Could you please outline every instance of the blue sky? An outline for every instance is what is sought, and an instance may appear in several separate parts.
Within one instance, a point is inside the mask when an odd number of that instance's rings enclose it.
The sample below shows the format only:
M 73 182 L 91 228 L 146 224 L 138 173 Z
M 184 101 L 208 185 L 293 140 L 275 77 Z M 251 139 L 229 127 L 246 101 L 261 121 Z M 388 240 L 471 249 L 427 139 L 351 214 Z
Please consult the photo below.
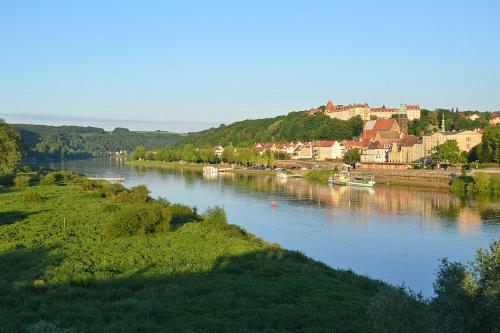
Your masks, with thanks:
M 90 124 L 112 128 L 116 125 L 139 129 L 156 129 L 182 131 L 193 130 L 249 118 L 268 117 L 317 106 L 331 99 L 337 104 L 366 102 L 373 106 L 418 103 L 424 108 L 455 107 L 461 109 L 500 110 L 500 1 L 344 1 L 104 1 L 0 1 L 0 116 L 11 122 Z

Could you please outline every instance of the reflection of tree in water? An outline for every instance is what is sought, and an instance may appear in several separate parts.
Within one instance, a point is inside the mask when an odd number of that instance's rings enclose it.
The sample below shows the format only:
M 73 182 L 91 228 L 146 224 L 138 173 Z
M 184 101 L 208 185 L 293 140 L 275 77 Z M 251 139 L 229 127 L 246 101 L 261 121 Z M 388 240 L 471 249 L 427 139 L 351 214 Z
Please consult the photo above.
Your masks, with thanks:
M 253 192 L 272 193 L 281 196 L 280 200 L 285 200 L 294 205 L 307 205 L 316 204 L 329 209 L 350 209 L 372 214 L 399 215 L 418 215 L 424 218 L 424 223 L 431 223 L 435 219 L 447 219 L 453 223 L 458 222 L 459 230 L 467 230 L 487 220 L 498 220 L 500 215 L 500 200 L 495 201 L 489 197 L 461 198 L 442 190 L 411 189 L 399 187 L 379 186 L 372 188 L 361 188 L 345 186 L 332 186 L 320 183 L 310 182 L 304 179 L 289 179 L 285 181 L 269 176 L 243 175 L 228 173 L 220 175 L 214 180 L 241 193 L 249 193 Z

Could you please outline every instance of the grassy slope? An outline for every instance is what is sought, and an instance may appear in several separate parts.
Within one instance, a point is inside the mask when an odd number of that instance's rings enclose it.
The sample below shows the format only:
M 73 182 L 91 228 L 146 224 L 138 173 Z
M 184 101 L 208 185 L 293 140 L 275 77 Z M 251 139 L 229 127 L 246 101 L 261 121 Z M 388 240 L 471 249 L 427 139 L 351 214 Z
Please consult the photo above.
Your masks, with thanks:
M 72 328 L 71 332 L 278 332 L 291 331 L 314 332 L 370 332 L 364 313 L 369 300 L 382 284 L 351 273 L 334 270 L 301 255 L 264 242 L 232 226 L 211 225 L 207 222 L 189 223 L 168 233 L 112 239 L 101 236 L 102 225 L 108 222 L 120 205 L 78 190 L 73 185 L 61 186 L 38 186 L 34 188 L 46 199 L 41 203 L 23 203 L 25 189 L 0 189 L 0 326 L 3 332 L 26 332 L 28 325 L 44 320 L 62 328 Z

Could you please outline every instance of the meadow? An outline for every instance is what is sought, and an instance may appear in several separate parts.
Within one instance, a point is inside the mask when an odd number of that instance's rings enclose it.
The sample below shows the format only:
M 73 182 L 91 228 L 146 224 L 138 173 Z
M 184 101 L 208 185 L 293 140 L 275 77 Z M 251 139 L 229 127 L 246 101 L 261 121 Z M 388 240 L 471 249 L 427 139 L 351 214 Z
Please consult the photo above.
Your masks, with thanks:
M 367 313 L 370 300 L 387 285 L 350 272 L 332 269 L 299 253 L 286 250 L 257 238 L 239 227 L 227 223 L 223 211 L 216 208 L 202 215 L 186 206 L 150 199 L 145 188 L 125 191 L 118 186 L 98 184 L 76 176 L 46 177 L 36 182 L 19 179 L 14 186 L 0 187 L 0 324 L 1 332 L 66 332 L 287 332 L 373 332 Z M 127 224 L 127 233 L 111 232 L 125 213 L 140 224 L 149 219 L 159 222 L 148 229 Z M 144 207 L 160 211 L 157 215 L 144 211 Z

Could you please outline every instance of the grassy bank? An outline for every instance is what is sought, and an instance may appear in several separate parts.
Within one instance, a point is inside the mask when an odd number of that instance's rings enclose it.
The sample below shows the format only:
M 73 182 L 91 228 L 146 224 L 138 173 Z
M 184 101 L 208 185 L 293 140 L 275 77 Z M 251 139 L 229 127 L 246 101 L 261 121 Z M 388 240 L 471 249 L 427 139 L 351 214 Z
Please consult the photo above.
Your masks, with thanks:
M 126 164 L 137 167 L 157 168 L 172 169 L 187 169 L 197 171 L 202 171 L 203 167 L 208 164 L 192 163 L 188 163 L 170 162 L 160 161 L 138 160 L 127 160 Z
M 175 212 L 187 209 L 164 202 L 150 201 L 143 187 L 127 192 L 116 186 L 97 186 L 86 180 L 55 178 L 42 182 L 47 185 L 26 186 L 20 182 L 18 187 L 0 188 L 0 325 L 2 332 L 259 332 L 372 332 L 366 313 L 369 301 L 384 284 L 348 272 L 335 270 L 302 255 L 265 242 L 237 227 L 229 225 L 223 221 L 188 213 L 191 218 L 174 220 Z M 139 215 L 130 217 L 141 220 L 158 219 L 152 233 L 123 221 L 123 214 L 132 207 L 139 207 Z M 117 221 L 125 222 L 129 236 L 106 232 L 110 226 L 120 225 Z M 170 225 L 162 223 L 172 216 Z M 151 207 L 145 212 L 141 207 Z

